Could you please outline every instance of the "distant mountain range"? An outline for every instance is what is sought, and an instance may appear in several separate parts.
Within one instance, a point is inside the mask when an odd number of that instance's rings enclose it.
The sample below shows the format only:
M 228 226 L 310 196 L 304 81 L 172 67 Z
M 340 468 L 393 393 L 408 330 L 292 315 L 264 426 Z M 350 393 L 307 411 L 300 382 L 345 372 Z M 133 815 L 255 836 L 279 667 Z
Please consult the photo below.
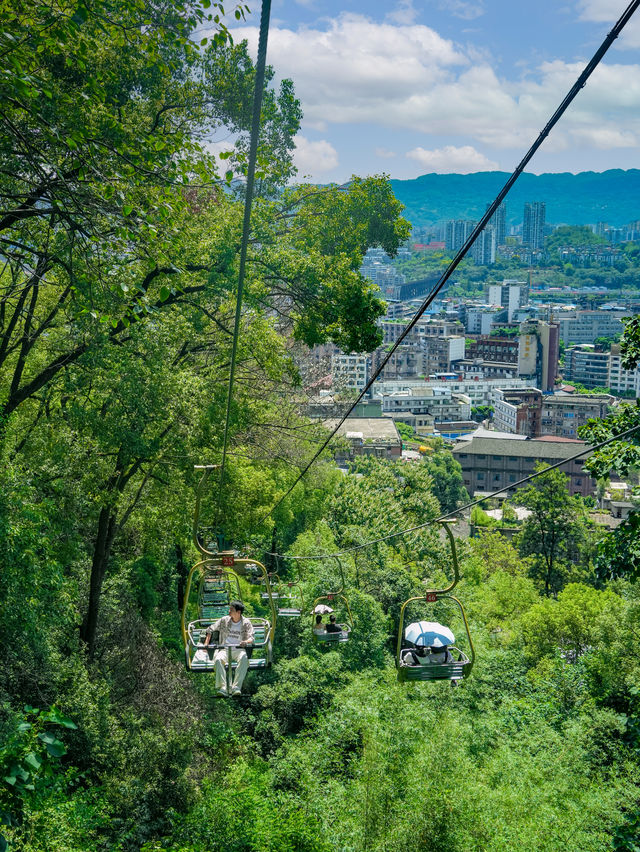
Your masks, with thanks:
M 615 169 L 603 172 L 522 174 L 505 200 L 507 221 L 510 226 L 523 222 L 524 202 L 541 201 L 546 202 L 546 222 L 556 225 L 562 224 L 575 225 L 607 222 L 610 226 L 619 227 L 640 219 L 640 169 L 624 170 Z M 390 180 L 396 196 L 406 207 L 404 215 L 417 227 L 426 226 L 449 219 L 479 219 L 509 177 L 506 172 L 481 172 L 470 174 L 427 174 L 412 180 Z

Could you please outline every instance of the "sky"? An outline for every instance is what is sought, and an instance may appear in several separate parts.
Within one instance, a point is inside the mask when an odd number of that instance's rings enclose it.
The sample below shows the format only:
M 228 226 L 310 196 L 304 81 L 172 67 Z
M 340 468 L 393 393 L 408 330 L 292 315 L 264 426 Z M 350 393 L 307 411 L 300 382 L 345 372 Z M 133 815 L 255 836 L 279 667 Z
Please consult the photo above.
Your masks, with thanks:
M 531 3 L 514 0 L 411 0 L 390 0 L 384 5 L 375 0 L 273 0 L 267 59 L 278 79 L 291 77 L 305 113 L 294 154 L 300 177 L 317 182 L 345 182 L 351 175 L 384 174 L 404 180 L 428 173 L 512 171 L 627 5 L 629 0 L 542 0 Z M 526 170 L 534 172 L 573 172 L 640 167 L 640 14 L 639 10 Z M 232 28 L 235 40 L 247 39 L 255 57 L 260 10 L 257 0 L 247 0 L 252 12 L 244 22 Z

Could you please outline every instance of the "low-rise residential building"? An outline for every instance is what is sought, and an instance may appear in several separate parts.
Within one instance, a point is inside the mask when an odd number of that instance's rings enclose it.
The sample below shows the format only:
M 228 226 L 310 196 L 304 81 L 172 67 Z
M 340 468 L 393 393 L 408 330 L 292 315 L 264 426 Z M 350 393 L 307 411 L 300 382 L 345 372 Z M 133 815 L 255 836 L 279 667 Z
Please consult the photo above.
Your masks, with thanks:
M 465 379 L 470 380 L 501 379 L 512 379 L 517 377 L 518 373 L 517 364 L 493 361 L 465 359 L 456 363 L 456 369 L 460 371 Z
M 392 418 L 383 417 L 379 418 L 348 418 L 337 430 L 337 437 L 344 439 L 338 442 L 335 452 L 336 461 L 340 464 L 353 459 L 356 455 L 373 455 L 380 458 L 396 459 L 401 457 L 402 451 L 402 442 Z M 324 421 L 324 426 L 330 430 L 335 429 L 339 421 L 332 419 Z
M 468 341 L 464 355 L 467 359 L 517 364 L 518 358 L 519 341 L 517 337 L 513 338 L 508 338 L 487 336 L 483 335 L 476 339 Z
M 464 485 L 471 496 L 477 492 L 488 493 L 507 487 L 509 493 L 515 493 L 518 481 L 535 472 L 536 462 L 552 464 L 571 457 L 587 447 L 584 442 L 557 438 L 525 439 L 515 435 L 508 438 L 478 437 L 458 441 L 452 451 L 454 457 L 461 465 Z M 596 492 L 596 483 L 584 468 L 584 457 L 569 462 L 559 469 L 568 476 L 568 487 L 570 495 L 593 496 Z
M 565 381 L 578 383 L 588 388 L 603 387 L 608 387 L 609 375 L 609 352 L 595 351 L 593 344 L 584 344 L 565 349 L 565 362 L 563 374 Z
M 395 419 L 400 419 L 404 414 L 419 415 L 429 415 L 436 424 L 441 421 L 469 420 L 471 411 L 471 398 L 465 394 L 453 391 L 448 388 L 436 387 L 425 387 L 393 392 L 382 397 L 382 413 L 391 416 Z
M 379 399 L 397 390 L 410 390 L 414 388 L 426 389 L 445 386 L 449 391 L 463 393 L 469 396 L 472 407 L 493 404 L 493 391 L 497 388 L 509 389 L 514 388 L 524 388 L 528 386 L 527 382 L 519 378 L 509 379 L 484 378 L 480 375 L 465 379 L 463 373 L 458 372 L 452 374 L 429 377 L 429 380 L 413 379 L 393 379 L 376 381 L 371 389 L 372 399 Z
M 553 395 L 543 395 L 540 390 L 533 388 L 520 390 L 507 390 L 495 389 L 494 394 L 494 425 L 497 430 L 526 435 L 531 438 L 537 438 L 543 436 L 553 436 L 563 438 L 576 438 L 578 429 L 590 419 L 606 417 L 610 405 L 614 402 L 614 397 L 606 394 L 589 395 L 560 393 Z
M 540 419 L 540 434 L 560 437 L 573 438 L 577 437 L 577 430 L 592 418 L 603 419 L 606 415 L 615 398 L 607 394 L 557 394 L 543 397 Z
M 493 393 L 493 405 L 494 409 L 493 424 L 498 431 L 528 436 L 534 438 L 541 434 L 540 428 L 542 397 L 542 392 L 536 388 L 510 389 L 495 389 Z

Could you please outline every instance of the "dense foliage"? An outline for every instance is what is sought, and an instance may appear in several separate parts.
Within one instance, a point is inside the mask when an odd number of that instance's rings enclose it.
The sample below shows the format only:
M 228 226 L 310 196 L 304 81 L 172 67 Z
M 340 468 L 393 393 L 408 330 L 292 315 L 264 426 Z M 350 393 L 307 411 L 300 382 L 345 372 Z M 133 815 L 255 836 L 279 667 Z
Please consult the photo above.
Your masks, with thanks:
M 311 641 L 308 609 L 301 620 L 278 623 L 274 666 L 249 678 L 235 702 L 218 700 L 211 677 L 185 673 L 180 618 L 187 574 L 197 557 L 190 540 L 195 463 L 220 460 L 242 212 L 242 184 L 253 67 L 245 44 L 231 44 L 220 5 L 201 3 L 34 0 L 0 4 L 3 52 L 0 169 L 2 268 L 0 275 L 0 459 L 0 848 L 30 852 L 224 852 L 323 852 L 327 850 L 632 850 L 639 817 L 638 584 L 618 555 L 599 570 L 582 507 L 568 499 L 561 475 L 541 480 L 540 493 L 524 495 L 536 515 L 513 545 L 494 532 L 469 541 L 457 530 L 462 581 L 457 590 L 467 610 L 477 656 L 471 679 L 459 686 L 397 684 L 393 659 L 400 608 L 408 598 L 445 584 L 453 569 L 447 540 L 432 520 L 467 501 L 459 466 L 441 444 L 413 464 L 359 457 L 344 475 L 326 458 L 269 514 L 326 433 L 299 414 L 299 376 L 291 355 L 292 341 L 333 341 L 354 351 L 377 346 L 381 301 L 358 271 L 364 251 L 376 244 L 393 253 L 409 232 L 385 177 L 355 178 L 347 188 L 286 186 L 300 113 L 290 81 L 266 90 L 256 199 L 230 428 L 230 457 L 222 490 L 214 478 L 203 502 L 204 535 L 219 532 L 289 580 L 300 577 L 305 601 L 344 585 L 354 620 L 353 640 L 325 653 Z M 431 609 L 415 603 L 408 615 L 445 619 L 465 646 L 464 624 L 441 602 Z M 564 519 L 553 552 L 534 547 L 551 517 Z M 204 143 L 217 129 L 234 139 L 234 151 L 215 158 Z M 242 582 L 247 611 L 260 611 L 260 593 Z M 324 556 L 348 549 L 341 561 Z

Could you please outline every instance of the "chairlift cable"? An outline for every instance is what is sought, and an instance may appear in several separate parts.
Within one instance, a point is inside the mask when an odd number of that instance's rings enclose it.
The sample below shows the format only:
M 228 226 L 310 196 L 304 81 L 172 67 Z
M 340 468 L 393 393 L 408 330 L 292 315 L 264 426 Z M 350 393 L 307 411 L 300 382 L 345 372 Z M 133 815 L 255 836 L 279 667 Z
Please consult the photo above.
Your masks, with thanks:
M 216 519 L 218 519 L 222 503 L 230 421 L 230 417 L 241 314 L 245 274 L 251 219 L 251 211 L 253 196 L 262 104 L 271 3 L 271 0 L 262 0 L 262 4 L 258 48 L 251 131 L 242 236 L 239 267 L 237 297 L 226 407 L 222 455 L 216 512 Z
M 470 502 L 447 513 L 416 526 L 398 531 L 390 534 L 352 547 L 332 554 L 319 554 L 312 556 L 287 556 L 283 554 L 276 554 L 283 559 L 300 561 L 319 560 L 330 558 L 337 559 L 342 556 L 359 551 L 372 545 L 382 543 L 397 537 L 426 528 L 431 525 L 443 522 L 462 512 L 472 508 L 507 491 L 519 487 L 543 474 L 567 464 L 583 456 L 588 455 L 616 441 L 626 438 L 640 429 L 640 425 L 636 425 L 625 431 L 587 448 L 568 458 L 559 461 L 483 497 Z
M 632 0 L 579 76 L 576 81 L 500 191 L 422 304 L 414 316 L 392 346 L 373 375 L 324 442 L 288 489 L 277 501 L 260 521 L 264 521 L 282 502 L 292 491 L 327 447 L 340 428 L 373 385 L 396 350 L 414 327 L 463 259 L 506 196 L 511 188 L 558 121 L 583 87 L 610 47 L 626 25 L 640 4 L 640 0 Z

